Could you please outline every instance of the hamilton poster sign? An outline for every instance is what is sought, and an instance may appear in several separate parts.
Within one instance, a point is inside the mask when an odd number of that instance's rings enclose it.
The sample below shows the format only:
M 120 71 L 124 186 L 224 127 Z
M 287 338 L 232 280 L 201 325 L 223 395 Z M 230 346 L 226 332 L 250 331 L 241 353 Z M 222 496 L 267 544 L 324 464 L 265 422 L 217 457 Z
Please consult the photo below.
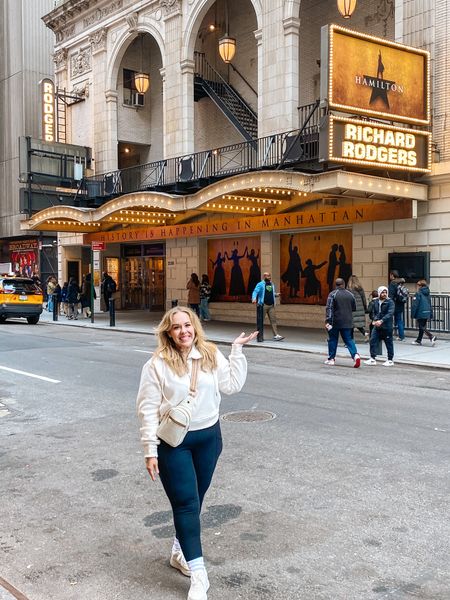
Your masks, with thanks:
M 340 111 L 384 118 L 394 121 L 401 121 L 413 124 L 426 124 L 430 123 L 429 66 L 430 57 L 428 52 L 360 33 L 335 25 L 322 27 L 321 92 L 322 99 L 327 99 L 330 108 Z

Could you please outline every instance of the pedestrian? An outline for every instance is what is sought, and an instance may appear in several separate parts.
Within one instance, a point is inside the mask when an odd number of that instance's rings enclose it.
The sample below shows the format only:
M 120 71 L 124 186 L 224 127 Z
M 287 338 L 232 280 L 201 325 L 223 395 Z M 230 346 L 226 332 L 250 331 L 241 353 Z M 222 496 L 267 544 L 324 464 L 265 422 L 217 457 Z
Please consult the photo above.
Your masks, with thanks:
M 395 308 L 394 301 L 388 297 L 388 289 L 385 285 L 378 288 L 378 298 L 373 301 L 372 313 L 373 317 L 372 321 L 373 327 L 370 339 L 370 353 L 371 357 L 364 363 L 368 365 L 376 365 L 376 358 L 380 343 L 384 341 L 387 352 L 387 359 L 382 366 L 394 366 L 393 321 L 393 317 Z
M 404 317 L 405 307 L 408 297 L 408 289 L 404 286 L 405 280 L 399 277 L 398 271 L 392 270 L 389 275 L 390 282 L 388 289 L 388 295 L 394 302 L 395 307 L 394 312 L 394 324 L 397 329 L 397 341 L 402 341 L 405 339 L 404 324 Z
M 424 333 L 430 341 L 432 346 L 434 346 L 437 338 L 427 329 L 427 321 L 433 318 L 433 314 L 430 296 L 430 290 L 426 280 L 419 280 L 417 283 L 417 290 L 415 295 L 412 300 L 411 311 L 411 315 L 412 319 L 416 319 L 419 330 L 417 337 L 413 342 L 414 345 L 421 345 Z
M 71 276 L 68 286 L 67 291 L 68 319 L 74 320 L 72 319 L 78 320 L 78 306 L 80 295 L 80 288 L 75 278 Z
M 61 292 L 61 302 L 63 310 L 63 314 L 67 316 L 68 316 L 68 306 L 67 297 L 68 283 L 66 280 L 63 285 Z
M 80 297 L 82 313 L 85 318 L 89 318 L 91 316 L 92 298 L 96 299 L 96 293 L 92 286 L 92 278 L 91 273 L 87 273 L 83 278 L 81 289 L 81 293 Z
M 50 312 L 54 311 L 53 310 L 53 294 L 56 287 L 56 278 L 53 276 L 49 276 L 46 283 L 47 305 L 46 309 Z
M 203 274 L 201 283 L 200 288 L 200 316 L 203 321 L 210 321 L 211 317 L 209 309 L 209 302 L 211 295 L 211 286 L 209 282 L 209 278 L 207 274 Z
M 353 293 L 345 288 L 345 281 L 341 278 L 337 278 L 335 282 L 335 289 L 328 296 L 326 306 L 326 313 L 325 326 L 328 332 L 328 358 L 325 362 L 326 365 L 334 366 L 339 336 L 340 335 L 354 362 L 354 368 L 359 368 L 361 360 L 355 343 L 351 335 L 353 324 L 353 313 L 356 309 L 356 302 Z
M 172 507 L 175 535 L 169 564 L 191 578 L 188 600 L 207 600 L 209 581 L 204 562 L 201 538 L 200 514 L 204 497 L 210 485 L 222 447 L 222 441 L 219 417 L 220 393 L 232 394 L 240 391 L 246 381 L 247 363 L 241 347 L 256 337 L 257 331 L 247 336 L 243 333 L 234 340 L 228 360 L 215 345 L 207 341 L 200 322 L 195 312 L 186 307 L 176 307 L 167 311 L 156 329 L 158 346 L 153 356 L 143 367 L 137 401 L 137 410 L 141 426 L 140 430 L 147 470 L 153 482 L 159 476 Z M 186 398 L 191 386 L 196 388 L 189 430 L 180 445 L 174 447 L 157 437 L 157 430 L 160 420 L 168 411 Z M 198 366 L 197 377 L 198 385 L 190 381 L 195 362 Z
M 56 280 L 55 290 L 54 288 L 53 297 L 54 299 L 56 296 L 56 314 L 59 315 L 60 313 L 62 298 L 62 289 L 59 283 Z
M 355 298 L 356 305 L 356 309 L 353 314 L 353 320 L 352 337 L 354 337 L 354 329 L 356 328 L 364 337 L 365 342 L 369 342 L 369 334 L 366 330 L 366 315 L 368 311 L 367 301 L 365 292 L 357 276 L 351 275 L 348 282 L 347 289 L 351 291 Z
M 263 280 L 256 285 L 252 295 L 252 302 L 257 305 L 257 329 L 258 331 L 257 342 L 264 342 L 264 320 L 267 313 L 273 332 L 273 339 L 276 341 L 281 341 L 285 337 L 278 334 L 277 324 L 275 310 L 276 297 L 280 297 L 280 293 L 276 293 L 275 286 L 271 280 L 271 275 L 268 271 L 263 274 Z
M 197 273 L 192 273 L 190 278 L 187 283 L 186 288 L 188 291 L 188 303 L 191 309 L 195 312 L 198 317 L 200 316 L 200 311 L 199 307 L 200 303 L 200 282 Z
M 369 331 L 369 341 L 374 327 L 373 322 L 375 319 L 375 306 L 374 302 L 378 297 L 378 290 L 376 289 L 371 292 L 370 300 L 368 304 Z M 382 355 L 382 345 L 380 340 L 376 349 L 376 355 Z
M 104 305 L 103 308 L 103 312 L 109 312 L 109 302 L 113 295 L 117 290 L 117 285 L 114 279 L 106 272 L 104 272 L 101 284 L 101 293 Z

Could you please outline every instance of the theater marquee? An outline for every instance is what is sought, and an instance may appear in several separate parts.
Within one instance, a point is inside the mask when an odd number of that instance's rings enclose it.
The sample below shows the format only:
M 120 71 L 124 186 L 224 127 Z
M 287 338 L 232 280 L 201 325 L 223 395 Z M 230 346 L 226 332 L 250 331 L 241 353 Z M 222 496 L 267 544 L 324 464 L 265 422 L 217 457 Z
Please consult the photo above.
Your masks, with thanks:
M 322 27 L 321 80 L 321 99 L 328 102 L 329 107 L 338 111 L 368 115 L 415 124 L 430 124 L 430 56 L 427 51 L 413 48 L 357 32 L 335 25 Z
M 431 134 L 427 132 L 385 125 L 378 123 L 334 116 L 330 115 L 321 131 L 320 148 L 322 161 L 333 162 L 398 170 L 421 173 L 429 172 L 431 165 Z

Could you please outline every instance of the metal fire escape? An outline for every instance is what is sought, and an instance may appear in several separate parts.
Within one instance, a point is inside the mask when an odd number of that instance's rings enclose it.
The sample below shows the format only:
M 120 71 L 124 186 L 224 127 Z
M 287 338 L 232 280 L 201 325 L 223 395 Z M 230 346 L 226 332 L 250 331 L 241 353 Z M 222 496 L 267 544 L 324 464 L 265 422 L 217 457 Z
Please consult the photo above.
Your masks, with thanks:
M 195 101 L 207 96 L 212 100 L 225 116 L 241 134 L 245 140 L 251 142 L 257 138 L 258 130 L 258 124 L 257 115 L 249 105 L 239 94 L 207 61 L 204 54 L 195 52 L 195 61 L 194 98 Z

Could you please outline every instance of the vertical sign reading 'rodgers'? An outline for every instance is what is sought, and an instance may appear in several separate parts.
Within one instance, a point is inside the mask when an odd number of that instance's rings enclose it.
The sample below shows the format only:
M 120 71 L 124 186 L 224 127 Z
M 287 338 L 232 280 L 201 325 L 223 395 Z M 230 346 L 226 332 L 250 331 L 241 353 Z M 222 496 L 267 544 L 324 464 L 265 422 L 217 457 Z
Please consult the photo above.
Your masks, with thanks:
M 47 142 L 52 142 L 56 141 L 56 131 L 55 108 L 55 87 L 53 81 L 47 78 L 40 81 L 41 89 L 42 117 L 42 138 Z

